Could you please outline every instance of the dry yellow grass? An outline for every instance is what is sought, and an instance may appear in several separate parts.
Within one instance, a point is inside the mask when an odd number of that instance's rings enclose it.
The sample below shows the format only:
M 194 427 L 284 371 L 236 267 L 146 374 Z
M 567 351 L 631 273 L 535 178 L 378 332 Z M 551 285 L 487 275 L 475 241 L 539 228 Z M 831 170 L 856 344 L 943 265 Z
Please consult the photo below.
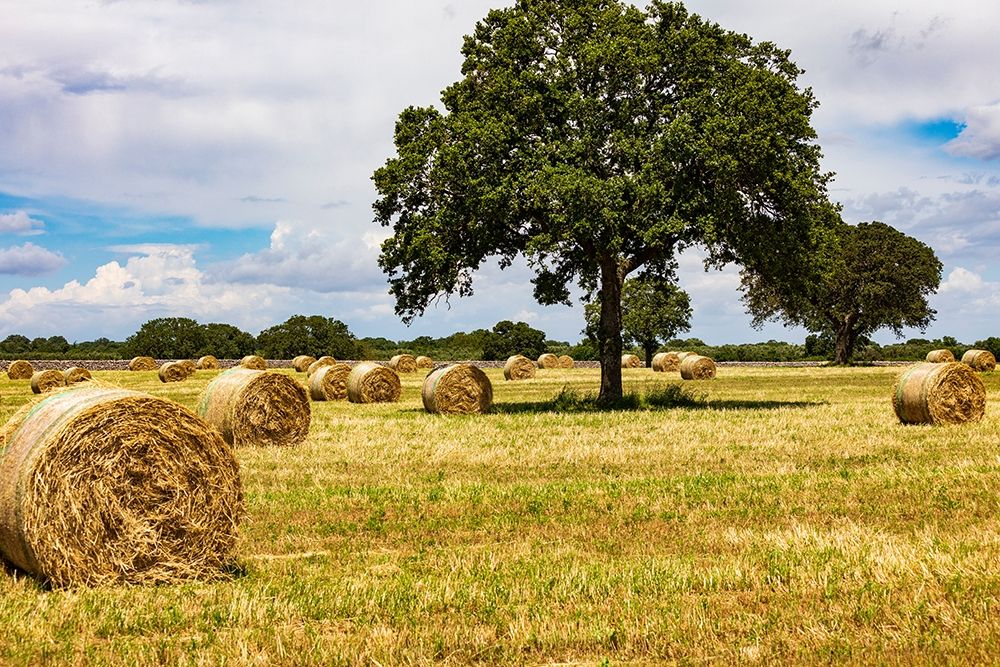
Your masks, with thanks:
M 239 449 L 248 508 L 239 548 L 244 569 L 228 582 L 158 588 L 43 591 L 32 580 L 10 575 L 0 579 L 0 615 L 5 624 L 0 663 L 71 662 L 94 664 L 400 664 L 664 662 L 765 663 L 889 662 L 893 663 L 992 662 L 1000 647 L 1000 375 L 983 376 L 988 392 L 987 416 L 979 423 L 953 427 L 900 426 L 888 395 L 898 369 L 720 369 L 716 381 L 695 387 L 707 395 L 707 407 L 649 411 L 551 413 L 545 407 L 563 387 L 595 390 L 597 369 L 554 370 L 530 383 L 503 383 L 501 370 L 487 370 L 495 389 L 495 411 L 488 415 L 441 417 L 421 410 L 420 373 L 405 378 L 399 404 L 314 403 L 311 435 L 298 449 Z M 152 374 L 94 373 L 98 378 L 179 400 L 190 408 L 213 373 L 199 374 L 184 384 L 162 385 Z M 629 389 L 661 388 L 670 378 L 639 368 L 626 374 Z M 0 381 L 8 415 L 22 397 Z

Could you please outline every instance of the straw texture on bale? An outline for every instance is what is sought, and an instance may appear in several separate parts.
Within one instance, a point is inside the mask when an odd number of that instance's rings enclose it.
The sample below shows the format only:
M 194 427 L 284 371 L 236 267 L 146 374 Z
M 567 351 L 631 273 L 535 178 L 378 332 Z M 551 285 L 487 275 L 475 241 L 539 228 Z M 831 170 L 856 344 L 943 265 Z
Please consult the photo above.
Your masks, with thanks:
M 425 409 L 430 413 L 453 414 L 472 414 L 488 412 L 492 405 L 493 397 L 492 384 L 484 372 L 471 364 L 455 364 L 436 369 L 425 378 L 422 387 L 422 398 Z
M 677 352 L 678 361 L 682 361 L 687 356 L 695 354 L 696 353 L 685 351 L 681 351 L 683 352 Z
M 187 359 L 182 360 L 178 360 L 176 363 L 182 367 L 185 371 L 188 376 L 194 375 L 197 370 L 197 365 L 195 361 Z
M 347 363 L 336 363 L 329 366 L 322 366 L 308 378 L 309 396 L 316 401 L 323 401 L 342 400 L 347 398 L 347 381 L 352 369 Z
M 248 355 L 242 358 L 239 365 L 244 368 L 254 370 L 266 370 L 268 366 L 265 359 L 257 355 Z
M 652 360 L 652 368 L 654 372 L 675 372 L 679 370 L 680 360 L 679 355 L 675 352 L 662 352 L 655 355 Z
M 686 380 L 707 380 L 715 378 L 716 374 L 716 364 L 711 358 L 695 354 L 688 354 L 680 361 L 679 368 L 681 377 Z
M 244 506 L 238 465 L 232 451 L 205 422 L 177 403 L 130 391 L 84 385 L 55 394 L 22 409 L 1 429 L 6 448 L 0 452 L 0 551 L 8 562 L 55 586 L 170 583 L 197 578 L 218 578 L 230 563 Z
M 9 379 L 16 380 L 30 379 L 34 373 L 34 369 L 30 362 L 23 360 L 16 360 L 9 365 L 7 371 Z
M 298 355 L 292 359 L 292 366 L 295 371 L 300 372 L 306 372 L 311 364 L 315 363 L 316 358 L 309 355 Z
M 144 356 L 139 356 L 132 359 L 129 364 L 129 371 L 150 371 L 157 370 L 158 366 L 156 362 L 152 357 Z
M 506 380 L 511 381 L 527 380 L 535 377 L 536 373 L 536 364 L 530 359 L 522 355 L 510 356 L 504 366 L 504 376 Z
M 318 369 L 325 366 L 329 366 L 337 363 L 333 357 L 329 356 L 322 356 L 317 359 L 308 366 L 306 371 L 308 376 L 311 376 Z
M 897 377 L 892 396 L 893 408 L 900 421 L 905 424 L 958 424 L 981 420 L 985 414 L 986 396 L 985 386 L 975 371 L 963 363 L 924 363 L 912 366 Z
M 70 385 L 80 382 L 92 380 L 92 374 L 88 369 L 80 367 L 71 367 L 63 371 L 64 380 L 66 385 Z
M 210 355 L 206 355 L 199 358 L 196 364 L 197 370 L 216 370 L 220 368 L 219 360 L 214 356 Z
M 633 354 L 626 354 L 622 355 L 621 362 L 621 368 L 642 368 L 643 363 L 639 357 Z
M 432 358 L 424 355 L 416 356 L 416 364 L 419 369 L 430 369 L 434 368 L 434 362 Z
M 66 385 L 66 380 L 62 372 L 57 370 L 42 370 L 34 373 L 31 378 L 31 388 L 33 393 L 38 394 L 44 393 Z
M 159 367 L 158 376 L 161 382 L 166 383 L 183 381 L 189 377 L 188 371 L 180 362 L 165 362 Z
M 233 368 L 219 375 L 206 388 L 199 400 L 199 414 L 222 434 L 225 441 L 237 447 L 248 446 L 288 446 L 300 443 L 307 437 L 311 418 L 311 408 L 305 387 L 288 375 L 243 368 Z
M 544 353 L 538 357 L 537 364 L 538 368 L 543 369 L 555 369 L 560 368 L 559 359 L 557 355 L 550 353 Z
M 354 367 L 349 374 L 347 386 L 348 400 L 353 403 L 395 402 L 400 399 L 402 391 L 401 383 L 398 373 L 391 368 L 370 362 L 362 362 Z
M 575 363 L 572 357 L 568 355 L 560 355 L 559 357 L 560 367 L 564 369 L 570 369 L 574 368 Z
M 930 363 L 951 363 L 957 361 L 951 351 L 947 349 L 940 349 L 938 350 L 934 350 L 928 353 L 925 360 Z
M 993 372 L 996 368 L 996 360 L 994 354 L 987 350 L 977 350 L 969 350 L 962 356 L 962 362 L 978 372 Z
M 389 366 L 398 373 L 411 373 L 416 372 L 418 368 L 415 357 L 409 354 L 399 354 L 392 357 L 389 362 Z

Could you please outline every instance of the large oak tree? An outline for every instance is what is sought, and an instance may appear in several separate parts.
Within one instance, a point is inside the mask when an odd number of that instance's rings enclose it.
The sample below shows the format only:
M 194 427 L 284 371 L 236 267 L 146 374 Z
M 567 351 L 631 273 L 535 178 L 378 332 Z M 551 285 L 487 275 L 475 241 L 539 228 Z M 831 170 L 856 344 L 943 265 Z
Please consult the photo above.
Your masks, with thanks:
M 498 256 L 503 267 L 522 254 L 534 269 L 535 298 L 542 304 L 569 303 L 573 281 L 601 303 L 598 338 L 602 371 L 600 398 L 610 402 L 621 396 L 621 292 L 625 277 L 637 272 L 648 280 L 672 283 L 676 252 L 690 245 L 702 246 L 712 266 L 736 262 L 752 273 L 794 275 L 802 252 L 817 243 L 817 229 L 831 217 L 810 116 L 816 103 L 810 90 L 797 87 L 800 71 L 784 49 L 724 29 L 686 11 L 682 4 L 653 0 L 645 10 L 617 0 L 520 0 L 511 8 L 491 11 L 464 41 L 462 78 L 442 92 L 443 109 L 410 106 L 400 114 L 394 131 L 397 154 L 373 174 L 379 197 L 374 205 L 376 220 L 394 232 L 383 245 L 379 264 L 387 272 L 398 315 L 408 322 L 441 297 L 472 294 L 474 272 L 489 256 Z

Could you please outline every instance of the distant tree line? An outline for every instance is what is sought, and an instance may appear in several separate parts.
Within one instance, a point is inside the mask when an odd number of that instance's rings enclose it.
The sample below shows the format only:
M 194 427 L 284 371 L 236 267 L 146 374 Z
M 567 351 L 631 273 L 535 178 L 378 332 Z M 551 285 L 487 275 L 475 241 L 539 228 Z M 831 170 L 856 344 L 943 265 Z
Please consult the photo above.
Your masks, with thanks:
M 294 315 L 284 322 L 262 331 L 256 336 L 226 323 L 200 324 L 191 318 L 160 318 L 148 321 L 124 341 L 113 341 L 107 338 L 71 343 L 63 336 L 29 338 L 15 333 L 0 341 L 0 359 L 125 359 L 141 355 L 159 358 L 195 358 L 209 353 L 220 358 L 238 358 L 253 353 L 272 359 L 289 359 L 299 354 L 330 355 L 340 359 L 363 359 L 384 360 L 403 352 L 444 360 L 504 360 L 515 353 L 535 358 L 546 352 L 569 355 L 580 361 L 598 359 L 598 343 L 592 332 L 585 328 L 583 340 L 575 344 L 548 339 L 545 333 L 524 322 L 500 321 L 491 329 L 478 329 L 437 338 L 428 336 L 396 341 L 382 337 L 357 338 L 343 321 L 318 315 Z M 640 330 L 624 333 L 633 345 L 625 350 L 646 357 L 651 350 L 686 350 L 709 356 L 718 361 L 832 361 L 836 355 L 836 333 L 809 334 L 802 345 L 774 340 L 758 343 L 710 345 L 697 338 L 667 338 L 664 333 L 688 328 L 675 322 L 663 325 L 658 337 Z M 883 346 L 861 335 L 855 343 L 854 362 L 921 360 L 930 350 L 947 348 L 958 358 L 970 348 L 987 349 L 1000 358 L 1000 337 L 990 337 L 968 345 L 948 336 L 934 340 L 918 338 Z M 661 314 L 668 311 L 662 306 L 650 312 Z

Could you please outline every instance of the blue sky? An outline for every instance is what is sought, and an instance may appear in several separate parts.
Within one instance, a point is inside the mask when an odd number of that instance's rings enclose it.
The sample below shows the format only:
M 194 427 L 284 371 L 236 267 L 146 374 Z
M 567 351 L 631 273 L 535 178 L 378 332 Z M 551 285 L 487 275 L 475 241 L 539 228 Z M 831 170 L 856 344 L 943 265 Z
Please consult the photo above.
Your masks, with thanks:
M 372 222 L 370 173 L 392 154 L 392 123 L 405 105 L 436 103 L 440 90 L 459 77 L 461 39 L 496 0 L 345 3 L 337 1 L 130 0 L 126 1 L 0 0 L 0 284 L 0 335 L 125 338 L 151 317 L 176 316 L 234 323 L 254 333 L 297 313 L 338 317 L 359 335 L 410 338 L 490 326 L 500 319 L 525 320 L 557 339 L 579 340 L 583 309 L 539 306 L 531 297 L 530 272 L 520 263 L 503 272 L 488 264 L 476 275 L 476 296 L 444 303 L 407 328 L 396 317 L 375 257 L 384 232 Z M 821 104 L 814 117 L 827 168 L 838 175 L 830 191 L 850 222 L 880 219 L 930 244 L 945 264 L 944 282 L 932 301 L 939 314 L 927 336 L 952 335 L 969 342 L 1000 333 L 1000 76 L 995 65 L 995 26 L 1000 24 L 1000 4 L 984 1 L 924 2 L 854 1 L 823 3 L 696 0 L 688 8 L 735 30 L 788 47 Z M 712 343 L 775 339 L 801 341 L 806 332 L 773 325 L 753 331 L 738 299 L 736 269 L 706 273 L 696 252 L 681 256 L 680 282 L 691 294 L 695 314 L 691 334 Z

